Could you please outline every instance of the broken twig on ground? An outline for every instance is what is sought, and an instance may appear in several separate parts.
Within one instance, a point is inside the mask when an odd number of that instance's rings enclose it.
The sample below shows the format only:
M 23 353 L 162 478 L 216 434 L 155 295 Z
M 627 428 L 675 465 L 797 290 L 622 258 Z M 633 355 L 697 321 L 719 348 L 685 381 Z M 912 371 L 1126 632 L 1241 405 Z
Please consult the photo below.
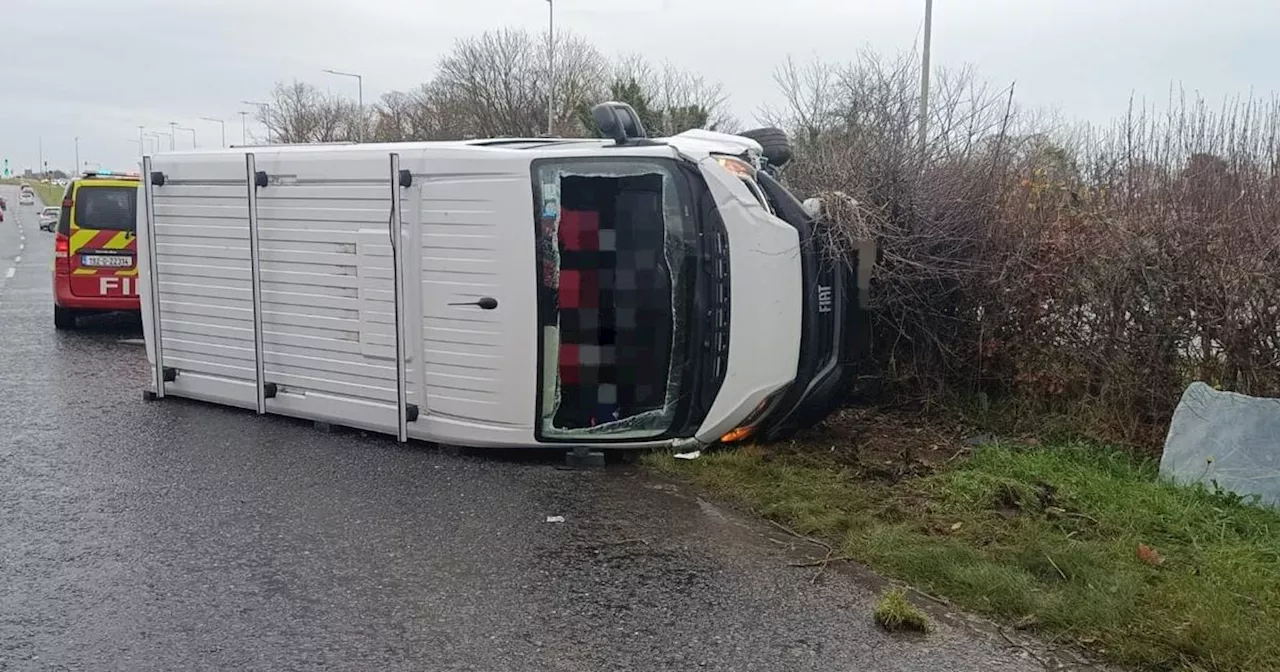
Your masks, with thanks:
M 779 529 L 794 537 L 804 540 L 828 550 L 829 552 L 833 550 L 831 546 L 824 542 L 810 536 L 801 534 L 782 524 L 772 520 L 767 520 L 770 524 Z

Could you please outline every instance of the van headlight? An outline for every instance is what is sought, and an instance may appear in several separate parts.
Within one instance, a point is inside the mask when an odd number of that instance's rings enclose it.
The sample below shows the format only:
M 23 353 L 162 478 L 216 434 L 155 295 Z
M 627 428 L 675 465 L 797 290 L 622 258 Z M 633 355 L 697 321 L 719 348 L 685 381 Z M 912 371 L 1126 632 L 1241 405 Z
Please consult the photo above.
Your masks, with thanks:
M 715 155 L 716 162 L 728 172 L 741 180 L 752 195 L 766 211 L 772 214 L 776 214 L 756 179 L 757 169 L 749 162 L 737 157 L 726 155 Z
M 756 169 L 751 163 L 737 157 L 726 155 L 715 155 L 717 163 L 723 168 L 741 179 L 754 181 Z
M 772 410 L 778 399 L 782 397 L 787 388 L 783 388 L 762 400 L 757 406 L 736 428 L 725 434 L 720 439 L 720 443 L 734 443 L 743 441 L 755 435 L 760 423 L 768 414 Z

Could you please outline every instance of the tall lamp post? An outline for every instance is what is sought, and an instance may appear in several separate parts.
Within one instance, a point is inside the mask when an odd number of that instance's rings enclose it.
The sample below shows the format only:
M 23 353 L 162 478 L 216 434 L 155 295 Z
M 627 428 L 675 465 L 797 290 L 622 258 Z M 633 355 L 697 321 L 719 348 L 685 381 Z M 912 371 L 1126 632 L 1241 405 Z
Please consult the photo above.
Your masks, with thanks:
M 210 117 L 201 117 L 201 119 L 207 121 L 220 124 L 221 134 L 222 148 L 226 148 L 226 140 L 225 121 L 221 119 Z
M 239 102 L 244 105 L 248 105 L 257 107 L 260 113 L 264 110 L 272 106 L 268 103 L 255 101 L 243 100 Z M 241 112 L 242 118 L 242 144 L 247 144 L 247 112 Z M 270 140 L 270 128 L 268 128 L 268 143 Z
M 363 101 L 362 76 L 358 74 L 326 69 L 322 70 L 329 74 L 354 78 L 357 80 L 358 88 L 358 101 L 360 120 L 360 125 L 358 135 L 358 140 L 364 142 L 364 131 L 365 123 Z
M 160 142 L 165 138 L 165 134 L 155 131 L 151 132 L 145 133 L 144 137 L 151 139 L 153 142 L 154 148 L 156 152 L 162 151 L 163 146 Z
M 555 85 L 555 60 L 554 5 L 554 0 L 547 0 L 549 16 L 548 43 L 548 98 L 547 121 L 547 133 L 549 137 L 554 136 L 554 107 Z
M 926 149 L 928 121 L 928 105 L 930 73 L 932 17 L 933 0 L 925 0 L 925 17 L 922 59 L 920 112 L 919 117 L 918 140 L 922 158 Z
M 152 137 L 139 135 L 141 136 L 137 139 L 131 139 L 128 141 L 139 146 L 140 156 L 144 156 L 147 152 L 147 144 L 150 143 L 154 144 L 156 142 Z M 152 148 L 154 154 L 154 146 Z
M 170 149 L 171 151 L 176 149 L 176 131 L 178 126 L 177 122 L 173 122 L 169 122 L 170 130 Z

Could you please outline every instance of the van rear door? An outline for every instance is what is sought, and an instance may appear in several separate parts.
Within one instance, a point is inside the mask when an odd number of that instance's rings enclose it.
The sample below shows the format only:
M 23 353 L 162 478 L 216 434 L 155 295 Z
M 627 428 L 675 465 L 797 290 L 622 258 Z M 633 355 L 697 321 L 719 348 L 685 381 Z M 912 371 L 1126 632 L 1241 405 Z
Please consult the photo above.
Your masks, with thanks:
M 70 193 L 69 204 L 63 204 L 67 220 L 65 232 L 69 239 L 70 290 L 75 296 L 90 297 L 130 298 L 138 296 L 135 235 L 138 183 L 131 180 L 93 180 L 75 183 Z

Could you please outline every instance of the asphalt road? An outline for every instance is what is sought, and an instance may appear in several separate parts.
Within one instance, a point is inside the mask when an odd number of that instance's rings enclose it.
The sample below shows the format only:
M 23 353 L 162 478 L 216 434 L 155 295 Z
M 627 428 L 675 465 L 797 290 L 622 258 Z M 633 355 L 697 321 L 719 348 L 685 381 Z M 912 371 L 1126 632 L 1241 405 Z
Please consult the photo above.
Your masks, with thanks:
M 1023 670 L 1040 668 L 996 638 L 946 623 L 924 640 L 891 638 L 871 625 L 874 594 L 865 579 L 832 571 L 813 584 L 813 570 L 788 567 L 794 541 L 623 464 L 589 472 L 564 470 L 553 460 L 454 452 L 351 432 L 321 433 L 304 423 L 176 400 L 142 401 L 147 372 L 138 326 L 130 320 L 102 320 L 76 333 L 54 332 L 50 282 L 52 236 L 36 228 L 36 207 L 18 207 L 16 188 L 0 187 L 12 207 L 0 229 L 0 613 L 0 670 L 860 670 Z

